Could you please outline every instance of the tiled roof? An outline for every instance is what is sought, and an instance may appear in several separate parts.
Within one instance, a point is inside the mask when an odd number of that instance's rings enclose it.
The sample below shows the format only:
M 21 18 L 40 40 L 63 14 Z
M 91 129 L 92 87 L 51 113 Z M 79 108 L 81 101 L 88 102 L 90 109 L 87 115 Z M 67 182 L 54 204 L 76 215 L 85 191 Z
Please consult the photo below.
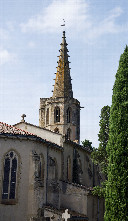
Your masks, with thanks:
M 13 134 L 28 135 L 34 135 L 34 134 L 27 132 L 23 130 L 17 128 L 11 125 L 5 124 L 7 123 L 0 122 L 0 133 L 6 133 Z
M 43 130 L 47 131 L 52 133 L 62 135 L 59 133 L 46 128 L 42 127 L 29 123 L 25 121 L 26 122 L 20 122 L 13 125 L 14 127 L 23 123 L 24 124 L 32 126 L 40 129 Z
M 7 123 L 0 122 L 0 137 L 1 135 L 4 136 L 2 135 L 9 137 L 10 137 L 10 135 L 18 137 L 27 137 L 28 140 L 29 138 L 39 142 L 46 143 L 46 144 L 51 146 L 52 148 L 56 148 L 60 150 L 63 150 L 63 147 L 60 146 L 47 140 L 37 136 L 37 135 L 30 133 L 21 129 L 15 127 L 11 125 L 5 124 Z

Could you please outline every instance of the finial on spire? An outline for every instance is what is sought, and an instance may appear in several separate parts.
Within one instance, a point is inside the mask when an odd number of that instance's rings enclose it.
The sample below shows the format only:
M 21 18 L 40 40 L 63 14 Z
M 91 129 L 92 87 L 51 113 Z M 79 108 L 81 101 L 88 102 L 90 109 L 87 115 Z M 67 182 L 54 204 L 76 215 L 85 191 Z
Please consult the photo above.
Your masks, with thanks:
M 63 37 L 61 37 L 65 39 L 66 38 L 65 35 L 65 31 L 63 31 Z
M 63 31 L 64 29 L 63 33 L 63 37 L 65 37 L 64 33 L 65 31 L 65 20 L 63 18 L 63 23 L 64 24 L 60 25 L 64 27 Z

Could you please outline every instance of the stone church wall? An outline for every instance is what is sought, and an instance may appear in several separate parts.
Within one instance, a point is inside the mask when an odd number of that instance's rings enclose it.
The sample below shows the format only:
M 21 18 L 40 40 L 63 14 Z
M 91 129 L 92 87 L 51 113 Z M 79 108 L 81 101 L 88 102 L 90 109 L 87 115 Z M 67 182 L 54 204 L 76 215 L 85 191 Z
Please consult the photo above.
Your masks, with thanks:
M 2 192 L 1 190 L 0 192 L 1 196 L 0 197 L 0 220 L 3 221 L 8 221 L 6 220 L 15 221 L 19 220 L 22 221 L 27 220 L 28 204 L 27 199 L 28 201 L 28 196 L 29 176 L 29 153 L 31 146 L 31 144 L 30 143 L 23 140 L 11 139 L 3 138 L 5 139 L 0 138 L 0 152 L 1 150 L 0 159 L 0 188 L 2 191 L 3 180 L 3 170 L 4 156 L 7 152 L 11 150 L 16 152 L 19 158 L 18 167 L 18 177 L 17 183 L 18 181 L 17 190 L 16 201 L 13 206 L 12 204 L 11 206 L 11 202 L 7 202 L 8 205 L 6 205 L 6 201 L 4 204 L 2 201 Z
M 15 136 L 10 138 L 9 137 L 1 138 L 0 136 L 0 148 L 1 152 L 0 157 L 0 190 L 1 188 L 0 195 L 0 220 L 3 221 L 18 221 L 16 220 L 24 221 L 29 219 L 29 217 L 36 216 L 37 214 L 37 210 L 42 206 L 46 199 L 45 195 L 46 189 L 46 187 L 45 182 L 41 183 L 41 182 L 42 181 L 38 182 L 38 176 L 36 173 L 34 154 L 36 159 L 41 153 L 42 155 L 45 163 L 44 164 L 44 180 L 46 180 L 47 150 L 46 146 L 32 140 L 29 140 L 25 138 L 16 138 Z M 9 151 L 13 151 L 17 154 L 18 158 L 17 178 L 16 191 L 16 199 L 14 200 L 2 200 L 3 179 L 4 163 L 4 157 Z
M 20 123 L 14 125 L 15 127 L 16 125 L 16 127 L 29 132 L 38 136 L 42 138 L 52 142 L 52 143 L 56 143 L 58 145 L 62 145 L 62 135 L 60 134 L 53 133 L 53 132 L 48 130 L 34 125 L 24 122 L 20 122 Z
M 99 178 L 97 178 L 99 172 L 96 167 L 94 171 L 93 165 L 90 159 L 90 153 L 86 150 L 76 144 L 64 143 L 64 147 L 59 147 L 54 144 L 42 142 L 35 139 L 31 136 L 28 139 L 26 136 L 12 135 L 2 135 L 0 138 L 0 148 L 1 152 L 0 159 L 0 190 L 1 188 L 0 197 L 0 221 L 18 221 L 16 220 L 25 221 L 36 220 L 40 220 L 43 215 L 39 215 L 43 209 L 44 205 L 48 205 L 55 208 L 59 210 L 62 208 L 67 208 L 78 213 L 83 214 L 88 216 L 90 221 L 96 221 L 95 217 L 100 217 L 99 212 L 101 209 L 102 213 L 103 218 L 103 203 L 99 203 L 102 201 L 97 201 L 97 198 L 93 197 L 90 192 L 90 186 L 92 189 L 94 181 L 93 178 L 95 174 L 95 184 Z M 17 185 L 16 192 L 16 200 L 12 202 L 11 200 L 2 200 L 3 175 L 4 169 L 4 158 L 9 151 L 14 151 L 18 157 Z M 77 184 L 75 184 L 74 177 L 74 173 L 79 179 Z M 74 171 L 74 158 L 77 165 L 76 171 Z M 92 206 L 94 204 L 93 214 L 92 212 Z
M 78 212 L 76 213 L 80 213 L 86 215 L 87 215 L 87 193 L 86 189 L 80 187 L 80 186 L 67 183 L 68 182 L 61 182 L 61 191 L 60 200 L 61 198 L 60 202 L 61 202 L 60 206 L 63 208 L 67 208 L 71 210 Z

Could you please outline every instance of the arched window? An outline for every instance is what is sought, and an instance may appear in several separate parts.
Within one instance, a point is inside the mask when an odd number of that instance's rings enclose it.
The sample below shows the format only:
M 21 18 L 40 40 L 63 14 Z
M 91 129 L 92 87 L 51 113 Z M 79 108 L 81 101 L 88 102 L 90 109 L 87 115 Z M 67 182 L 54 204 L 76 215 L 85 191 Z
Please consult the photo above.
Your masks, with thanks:
M 49 107 L 46 112 L 46 125 L 50 124 L 49 123 Z
M 71 138 L 71 129 L 69 127 L 67 130 L 67 139 L 70 140 Z
M 4 167 L 3 184 L 2 197 L 3 201 L 5 199 L 15 199 L 16 197 L 16 190 L 17 178 L 18 162 L 18 158 L 15 152 L 13 151 L 11 151 L 7 153 L 4 160 Z
M 67 111 L 67 123 L 70 123 L 71 121 L 71 108 L 68 108 Z
M 54 110 L 54 120 L 55 124 L 56 122 L 60 122 L 60 108 L 58 107 L 57 106 Z
M 57 162 L 55 158 L 53 159 L 51 156 L 49 159 L 49 178 L 53 180 L 57 180 L 58 176 L 58 171 L 56 170 L 58 170 L 57 166 Z
M 70 183 L 72 181 L 72 177 L 71 168 L 71 158 L 69 156 L 67 159 L 67 179 Z
M 59 129 L 56 127 L 54 130 L 54 132 L 59 133 Z
M 42 154 L 38 155 L 36 155 L 35 160 L 35 179 L 37 180 L 40 185 L 42 185 L 44 181 L 44 158 Z

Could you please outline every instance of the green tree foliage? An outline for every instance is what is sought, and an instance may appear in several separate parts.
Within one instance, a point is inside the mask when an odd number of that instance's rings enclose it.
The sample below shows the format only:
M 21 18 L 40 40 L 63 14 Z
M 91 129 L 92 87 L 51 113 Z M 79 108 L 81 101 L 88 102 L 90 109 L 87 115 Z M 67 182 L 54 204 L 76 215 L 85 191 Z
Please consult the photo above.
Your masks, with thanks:
M 92 143 L 93 142 L 89 142 L 91 141 L 84 139 L 86 140 L 82 141 L 82 145 L 87 148 L 91 150 L 93 150 Z
M 116 78 L 113 89 L 112 104 L 110 112 L 110 124 L 109 139 L 107 147 L 108 163 L 108 180 L 106 185 L 105 208 L 106 206 L 105 213 L 105 221 L 128 221 L 128 47 L 127 45 L 124 51 L 120 58 L 118 70 L 116 76 Z
M 93 195 L 95 195 L 102 198 L 104 197 L 105 198 L 106 182 L 107 181 L 105 181 L 101 183 L 101 186 L 94 186 L 93 189 Z
M 108 144 L 109 132 L 109 122 L 110 112 L 110 108 L 107 104 L 107 106 L 105 106 L 101 109 L 100 122 L 99 121 L 100 130 L 98 136 L 99 139 L 98 140 L 100 141 L 98 149 L 94 148 L 92 153 L 91 155 L 93 160 L 95 164 L 99 164 L 103 173 L 107 175 L 108 158 L 106 150 L 107 142 Z

